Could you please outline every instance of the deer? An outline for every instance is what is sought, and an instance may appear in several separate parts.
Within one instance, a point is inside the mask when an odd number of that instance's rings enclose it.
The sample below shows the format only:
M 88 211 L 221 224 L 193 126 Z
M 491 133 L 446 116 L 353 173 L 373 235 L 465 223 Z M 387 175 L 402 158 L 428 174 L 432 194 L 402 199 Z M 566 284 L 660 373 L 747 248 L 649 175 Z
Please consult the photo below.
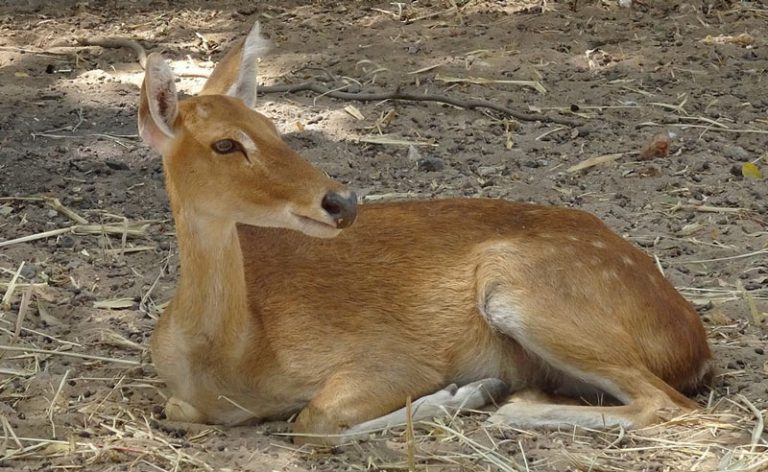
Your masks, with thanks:
M 149 55 L 139 100 L 138 125 L 142 139 L 161 156 L 178 245 L 180 273 L 175 294 L 157 323 L 151 339 L 152 361 L 170 394 L 164 407 L 168 420 L 227 425 L 294 418 L 291 435 L 296 444 L 334 444 L 366 437 L 369 432 L 396 424 L 410 414 L 415 422 L 452 412 L 496 404 L 488 424 L 548 428 L 565 426 L 642 428 L 698 409 L 690 395 L 710 382 L 713 361 L 705 330 L 696 311 L 661 273 L 652 259 L 592 214 L 581 210 L 486 198 L 411 200 L 358 204 L 355 193 L 320 171 L 287 145 L 271 120 L 254 110 L 258 61 L 270 47 L 257 26 L 219 62 L 200 94 L 179 100 L 170 66 L 157 52 Z

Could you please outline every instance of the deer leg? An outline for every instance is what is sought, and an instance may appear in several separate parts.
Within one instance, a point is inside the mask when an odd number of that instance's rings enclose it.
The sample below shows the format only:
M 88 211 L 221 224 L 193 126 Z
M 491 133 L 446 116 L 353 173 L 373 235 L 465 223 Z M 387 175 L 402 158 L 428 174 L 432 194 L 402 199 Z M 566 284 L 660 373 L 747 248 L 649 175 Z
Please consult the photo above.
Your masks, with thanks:
M 672 399 L 663 388 L 658 388 L 655 384 L 660 381 L 648 371 L 640 369 L 635 370 L 627 369 L 623 373 L 607 376 L 624 392 L 628 392 L 624 400 L 626 404 L 618 406 L 588 406 L 575 404 L 570 398 L 563 402 L 555 398 L 533 401 L 511 401 L 500 407 L 486 422 L 493 425 L 506 425 L 516 427 L 548 427 L 553 428 L 573 425 L 591 428 L 604 428 L 620 426 L 626 429 L 633 429 L 661 422 L 691 410 Z
M 487 378 L 459 387 L 453 384 L 432 394 L 421 397 L 412 403 L 411 407 L 412 421 L 417 422 L 453 414 L 462 410 L 472 410 L 497 402 L 505 397 L 508 391 L 507 385 L 499 379 L 493 378 Z M 356 440 L 363 439 L 371 433 L 406 424 L 408 417 L 408 410 L 404 407 L 389 414 L 352 426 L 343 432 L 345 440 Z
M 496 292 L 488 294 L 483 307 L 483 314 L 493 328 L 512 338 L 541 362 L 542 368 L 561 372 L 563 379 L 576 379 L 579 383 L 591 385 L 595 390 L 607 393 L 624 405 L 617 406 L 588 406 L 524 401 L 504 404 L 488 421 L 493 424 L 506 424 L 521 427 L 537 426 L 554 427 L 572 425 L 594 428 L 617 426 L 636 428 L 659 422 L 666 418 L 695 408 L 696 404 L 674 389 L 649 370 L 638 356 L 634 355 L 634 339 L 609 321 L 591 320 L 589 316 L 581 317 L 578 323 L 571 323 L 564 335 L 553 335 L 564 332 L 563 326 L 549 326 L 554 318 L 527 315 L 521 308 L 519 301 L 498 287 Z
M 408 388 L 395 389 L 360 381 L 352 376 L 339 375 L 327 383 L 298 416 L 294 425 L 294 442 L 300 444 L 336 444 L 341 442 L 363 439 L 370 433 L 395 425 L 406 423 L 407 415 L 405 408 L 396 409 L 404 403 Z M 499 379 L 486 379 L 462 386 L 451 385 L 434 393 L 421 397 L 412 403 L 413 421 L 419 421 L 449 414 L 463 408 L 468 409 L 478 408 L 496 399 L 503 398 L 507 392 L 507 386 Z
M 176 397 L 170 397 L 166 403 L 165 408 L 165 414 L 167 419 L 173 421 L 193 423 L 206 423 L 206 419 L 205 415 L 192 405 Z

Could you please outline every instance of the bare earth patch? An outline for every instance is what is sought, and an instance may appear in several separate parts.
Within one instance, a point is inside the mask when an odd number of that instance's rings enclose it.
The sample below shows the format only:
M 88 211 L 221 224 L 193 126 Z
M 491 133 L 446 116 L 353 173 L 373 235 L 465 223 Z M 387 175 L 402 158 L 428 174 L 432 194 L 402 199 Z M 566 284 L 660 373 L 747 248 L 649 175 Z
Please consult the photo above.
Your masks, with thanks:
M 538 2 L 508 1 L 343 2 L 159 1 L 31 1 L 7 2 L 0 9 L 0 214 L 0 411 L 3 432 L 0 466 L 13 470 L 252 470 L 256 471 L 355 470 L 709 470 L 756 471 L 768 469 L 766 325 L 768 290 L 766 173 L 768 165 L 768 12 L 763 2 L 652 1 L 625 10 L 612 1 Z M 286 439 L 287 422 L 231 427 L 179 424 L 163 419 L 164 387 L 149 364 L 148 339 L 176 282 L 178 258 L 159 158 L 137 139 L 135 121 L 141 70 L 131 50 L 77 46 L 77 38 L 130 37 L 171 59 L 184 93 L 195 93 L 222 52 L 258 19 L 275 44 L 273 54 L 263 60 L 260 80 L 269 85 L 314 81 L 331 90 L 440 94 L 464 101 L 480 99 L 538 118 L 530 122 L 484 108 L 466 110 L 435 102 L 339 100 L 309 92 L 266 94 L 256 108 L 274 120 L 296 150 L 370 201 L 395 198 L 494 197 L 587 209 L 657 258 L 660 268 L 701 312 L 720 370 L 712 389 L 699 395 L 702 412 L 639 431 L 524 431 L 482 427 L 485 411 L 417 426 L 412 436 L 403 429 L 383 433 L 367 442 L 330 449 L 297 449 Z M 644 146 L 662 131 L 672 138 L 641 154 Z

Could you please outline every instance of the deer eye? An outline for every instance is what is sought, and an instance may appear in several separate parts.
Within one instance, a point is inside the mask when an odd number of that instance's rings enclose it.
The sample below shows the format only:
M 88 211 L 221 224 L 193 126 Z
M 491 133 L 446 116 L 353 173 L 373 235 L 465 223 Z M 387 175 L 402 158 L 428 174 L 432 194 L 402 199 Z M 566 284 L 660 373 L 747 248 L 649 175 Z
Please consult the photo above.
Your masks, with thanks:
M 223 139 L 218 141 L 217 141 L 212 144 L 212 149 L 216 152 L 220 154 L 228 154 L 239 150 L 242 148 L 238 142 L 231 139 Z

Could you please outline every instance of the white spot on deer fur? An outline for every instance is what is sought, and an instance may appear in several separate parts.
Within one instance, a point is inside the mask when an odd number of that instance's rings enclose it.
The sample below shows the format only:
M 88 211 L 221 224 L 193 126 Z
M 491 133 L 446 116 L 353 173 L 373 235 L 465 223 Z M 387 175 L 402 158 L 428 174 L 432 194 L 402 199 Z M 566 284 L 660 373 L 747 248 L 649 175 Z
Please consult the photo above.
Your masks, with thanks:
M 595 248 L 602 249 L 606 247 L 606 244 L 602 241 L 598 240 L 595 240 L 591 243 Z
M 246 151 L 250 154 L 256 153 L 258 150 L 258 148 L 254 141 L 243 131 L 239 131 L 238 135 L 238 139 L 241 144 Z
M 196 111 L 198 116 L 202 119 L 206 119 L 209 117 L 209 113 L 208 108 L 199 104 L 196 107 Z
M 580 240 L 576 237 L 572 235 L 568 235 L 567 238 L 568 240 L 573 241 L 578 241 Z
M 626 265 L 628 266 L 632 266 L 634 265 L 634 261 L 629 256 L 623 255 L 621 257 L 622 262 Z
M 484 306 L 481 306 L 481 311 L 491 327 L 509 335 L 524 331 L 525 327 L 520 308 L 513 302 L 509 296 L 500 297 L 491 293 L 484 302 Z

